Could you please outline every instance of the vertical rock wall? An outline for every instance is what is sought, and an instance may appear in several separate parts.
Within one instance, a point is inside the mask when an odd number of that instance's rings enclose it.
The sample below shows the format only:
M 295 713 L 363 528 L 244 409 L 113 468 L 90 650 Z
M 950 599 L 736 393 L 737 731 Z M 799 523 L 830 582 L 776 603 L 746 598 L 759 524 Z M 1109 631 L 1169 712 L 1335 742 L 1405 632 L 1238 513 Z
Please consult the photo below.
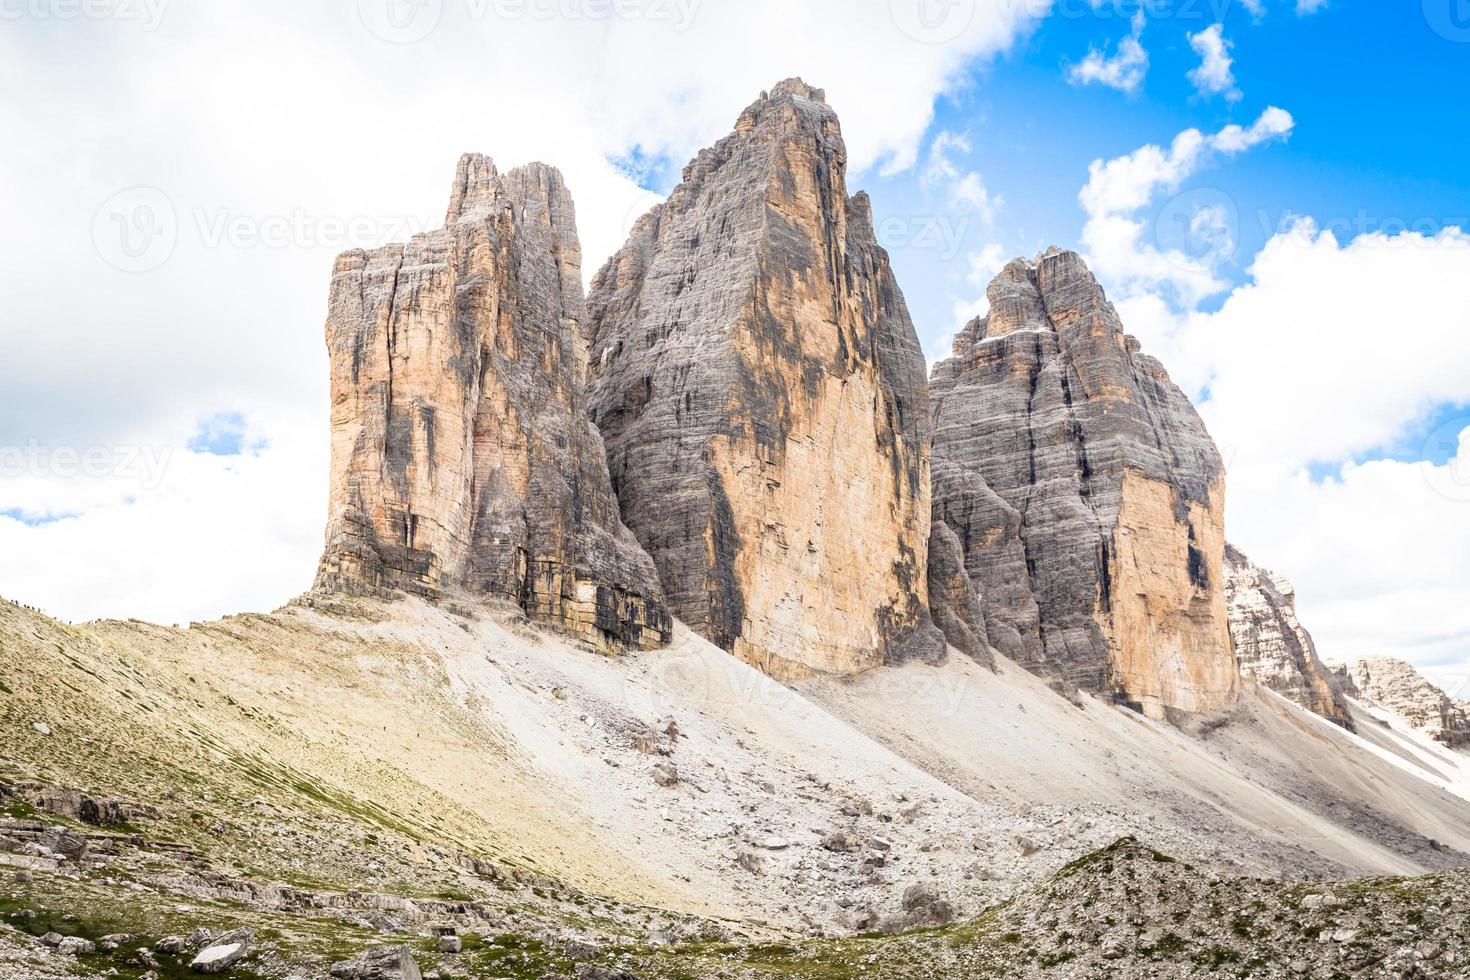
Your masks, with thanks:
M 558 171 L 536 163 L 501 176 L 487 157 L 468 154 L 459 164 L 444 227 L 400 245 L 342 254 L 334 269 L 326 334 L 332 375 L 332 467 L 327 541 L 317 586 L 352 591 L 405 590 L 432 597 L 460 591 L 506 598 L 521 605 L 532 619 L 570 632 L 602 648 L 659 646 L 670 637 L 670 623 L 653 563 L 620 521 L 599 434 L 584 415 L 585 313 L 573 203 Z
M 928 615 L 929 412 L 923 356 L 885 252 L 876 244 L 868 199 L 847 194 L 845 149 L 836 118 L 820 91 L 792 78 L 744 110 L 733 134 L 694 158 L 670 198 L 637 223 L 629 240 L 598 274 L 591 295 L 592 409 L 607 444 L 610 469 L 627 523 L 655 559 L 673 612 L 720 646 L 779 677 L 852 673 L 883 663 L 943 657 L 945 642 Z
M 980 596 L 991 643 L 1042 673 L 1060 672 L 1067 683 L 1112 696 L 1155 717 L 1170 718 L 1213 710 L 1235 699 L 1239 677 L 1231 647 L 1224 591 L 1223 468 L 1217 451 L 1197 414 L 1157 361 L 1142 354 L 1078 255 L 1054 249 L 1034 262 L 1015 260 L 989 286 L 990 314 L 970 323 L 956 338 L 953 357 L 934 366 L 930 380 L 934 411 L 934 514 L 953 528 Z

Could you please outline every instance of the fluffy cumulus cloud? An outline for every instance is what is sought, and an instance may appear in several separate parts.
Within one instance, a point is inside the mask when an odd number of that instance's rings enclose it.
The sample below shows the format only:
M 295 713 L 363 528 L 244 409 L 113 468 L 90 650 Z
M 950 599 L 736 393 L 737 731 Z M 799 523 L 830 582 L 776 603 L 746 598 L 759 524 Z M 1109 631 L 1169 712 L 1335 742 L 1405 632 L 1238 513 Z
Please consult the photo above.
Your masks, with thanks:
M 1131 22 L 1131 34 L 1120 41 L 1116 51 L 1110 55 L 1104 50 L 1093 47 L 1084 59 L 1068 68 L 1068 78 L 1073 84 L 1084 85 L 1099 84 L 1131 95 L 1137 92 L 1145 79 L 1149 65 L 1149 56 L 1142 44 L 1142 34 L 1146 24 L 1145 12 L 1141 7 L 1134 15 Z
M 1236 86 L 1233 70 L 1233 61 L 1229 53 L 1232 45 L 1223 35 L 1223 25 L 1216 24 L 1200 32 L 1188 35 L 1191 47 L 1201 59 L 1201 64 L 1188 73 L 1188 78 L 1200 95 L 1207 97 L 1222 95 L 1229 101 L 1238 101 L 1242 94 Z
M 1237 155 L 1262 144 L 1288 137 L 1295 124 L 1289 112 L 1270 106 L 1248 128 L 1233 123 L 1210 136 L 1194 128 L 1178 134 L 1167 149 L 1150 144 L 1124 156 L 1090 164 L 1089 181 L 1078 196 L 1087 218 L 1081 238 L 1097 274 L 1130 292 L 1146 291 L 1163 292 L 1189 308 L 1226 288 L 1216 266 L 1234 250 L 1234 214 L 1230 203 L 1195 195 L 1178 196 L 1151 222 L 1138 214 L 1160 194 L 1176 194 L 1187 181 L 1215 159 Z
M 920 180 L 926 187 L 943 189 L 949 206 L 955 210 L 973 212 L 986 224 L 994 220 L 995 214 L 1003 202 L 1000 196 L 992 196 L 979 172 L 961 168 L 954 160 L 955 155 L 971 153 L 972 146 L 967 136 L 946 130 L 938 133 L 930 145 L 929 156 Z
M 575 197 L 589 277 L 656 195 L 693 152 L 723 135 L 761 90 L 794 73 L 823 88 L 840 115 L 855 174 L 913 166 L 939 96 L 960 84 L 977 60 L 1005 50 L 1050 4 L 988 0 L 936 7 L 885 0 L 633 0 L 625 3 L 363 0 L 317 5 L 271 0 L 222 0 L 216 4 L 105 4 L 101 15 L 62 15 L 60 5 L 31 5 L 0 34 L 0 130 L 9 138 L 0 162 L 0 210 L 17 233 L 0 237 L 0 256 L 9 272 L 0 286 L 0 444 L 24 478 L 0 480 L 0 592 L 75 618 L 129 613 L 173 620 L 276 605 L 309 583 L 322 538 L 327 444 L 326 357 L 321 333 L 331 261 L 340 251 L 392 242 L 440 224 L 458 154 L 488 151 L 504 169 L 537 158 L 560 166 Z M 135 449 L 170 460 L 161 478 L 141 478 L 117 456 Z M 994 206 L 982 182 L 960 172 L 952 193 L 975 210 Z

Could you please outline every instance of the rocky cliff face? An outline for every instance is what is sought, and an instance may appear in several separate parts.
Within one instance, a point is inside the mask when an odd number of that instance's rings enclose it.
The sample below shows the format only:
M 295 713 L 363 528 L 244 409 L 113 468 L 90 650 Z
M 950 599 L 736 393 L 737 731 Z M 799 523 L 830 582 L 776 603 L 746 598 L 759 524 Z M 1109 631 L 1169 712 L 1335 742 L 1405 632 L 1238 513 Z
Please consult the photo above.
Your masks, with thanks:
M 1241 552 L 1228 544 L 1226 550 L 1226 590 L 1230 627 L 1239 667 L 1273 690 L 1349 730 L 1353 730 L 1352 718 L 1336 677 L 1321 663 L 1312 639 L 1296 617 L 1294 588 L 1289 581 L 1254 564 Z
M 1034 261 L 1014 260 L 989 287 L 990 314 L 971 322 L 955 339 L 953 357 L 936 365 L 930 378 L 934 412 L 934 514 L 954 530 L 979 593 L 991 643 L 1042 673 L 1059 672 L 1068 683 L 1116 697 L 1158 718 L 1210 711 L 1234 700 L 1239 682 L 1228 627 L 1224 590 L 1223 469 L 1217 450 L 1192 406 L 1156 360 L 1142 354 L 1078 255 L 1054 250 Z
M 1451 748 L 1470 749 L 1470 703 L 1454 699 L 1421 675 L 1412 665 L 1394 658 L 1368 658 L 1333 667 L 1334 677 L 1348 695 L 1397 714 L 1410 724 Z
M 597 275 L 590 297 L 592 408 L 607 444 L 610 468 L 626 522 L 655 559 L 673 612 L 723 648 L 779 677 L 853 673 L 882 663 L 942 657 L 945 645 L 928 612 L 929 412 L 922 353 L 885 252 L 876 243 L 867 196 L 846 194 L 844 146 L 835 115 L 820 91 L 794 79 L 782 82 L 743 112 L 733 134 L 694 158 L 669 199 L 637 223 L 628 242 Z
M 332 457 L 329 522 L 318 587 L 354 591 L 405 590 L 432 597 L 462 590 L 518 602 L 535 621 L 558 627 L 604 648 L 659 646 L 671 635 L 655 567 L 620 521 L 599 434 L 586 418 L 584 400 L 585 310 L 573 203 L 558 171 L 537 163 L 500 175 L 487 157 L 469 154 L 459 164 L 444 227 L 400 245 L 343 254 L 335 264 L 326 332 L 331 365 Z

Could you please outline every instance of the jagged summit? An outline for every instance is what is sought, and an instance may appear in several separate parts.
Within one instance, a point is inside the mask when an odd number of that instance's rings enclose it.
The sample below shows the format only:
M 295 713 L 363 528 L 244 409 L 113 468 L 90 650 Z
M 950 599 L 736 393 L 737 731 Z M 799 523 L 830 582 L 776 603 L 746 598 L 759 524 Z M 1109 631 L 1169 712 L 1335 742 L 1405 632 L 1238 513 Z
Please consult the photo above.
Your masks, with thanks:
M 870 204 L 846 188 L 846 151 L 836 117 L 818 89 L 789 78 L 743 111 L 732 134 L 696 155 L 667 201 L 637 223 L 628 242 L 596 276 L 590 301 L 593 412 L 607 442 L 610 468 L 627 523 L 654 557 L 675 614 L 727 650 L 778 675 L 847 674 L 883 663 L 944 657 L 944 640 L 928 614 L 929 414 L 922 352 L 886 255 L 873 236 Z
M 804 99 L 825 104 L 825 90 L 810 85 L 800 78 L 794 76 L 778 82 L 768 93 L 763 92 L 761 97 L 762 101 L 780 98 L 784 96 Z
M 498 170 L 490 156 L 478 153 L 467 153 L 462 155 L 458 163 L 444 224 L 448 227 L 463 219 L 481 217 L 508 204 Z M 538 163 L 527 166 L 555 170 Z
M 661 645 L 671 628 L 654 566 L 619 519 L 599 435 L 584 416 L 585 314 L 574 206 L 558 170 L 536 163 L 500 175 L 489 157 L 469 153 L 459 160 L 444 227 L 400 245 L 342 254 L 335 265 L 326 333 L 332 372 L 332 474 L 326 547 L 317 586 L 350 591 L 405 590 L 432 597 L 461 591 L 513 600 L 534 619 L 604 647 Z
M 1235 699 L 1238 678 L 1224 604 L 1224 470 L 1218 452 L 1193 407 L 1156 360 L 1144 355 L 1078 254 L 1053 248 L 1032 260 L 1016 259 L 989 285 L 990 312 L 966 325 L 955 339 L 954 356 L 935 365 L 930 378 L 934 413 L 934 519 L 948 522 L 965 547 L 965 564 L 982 597 L 988 635 L 997 648 L 1045 673 L 1059 672 L 1068 683 L 1115 697 L 1153 715 L 1170 718 L 1217 709 Z

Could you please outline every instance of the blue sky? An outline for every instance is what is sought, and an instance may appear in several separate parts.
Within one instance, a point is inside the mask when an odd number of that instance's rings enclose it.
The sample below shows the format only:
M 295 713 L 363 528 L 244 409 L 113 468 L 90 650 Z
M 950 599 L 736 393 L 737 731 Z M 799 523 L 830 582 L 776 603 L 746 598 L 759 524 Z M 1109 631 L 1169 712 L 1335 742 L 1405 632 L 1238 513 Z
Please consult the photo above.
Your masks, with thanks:
M 409 7 L 412 23 L 383 15 L 397 1 L 101 0 L 85 5 L 37 0 L 7 7 L 0 28 L 0 211 L 17 233 L 0 238 L 0 555 L 0 593 L 73 619 L 124 615 L 176 622 L 278 605 L 309 586 L 321 544 L 328 466 L 327 364 L 321 331 L 332 261 L 345 248 L 378 246 L 438 225 L 458 154 L 488 151 L 504 169 L 535 158 L 558 165 L 574 194 L 588 277 L 699 148 L 717 141 L 761 90 L 793 74 L 825 89 L 843 124 L 855 189 L 866 189 L 926 350 L 940 356 L 962 313 L 983 310 L 983 285 L 1000 262 L 1054 244 L 1082 250 L 1130 328 L 1194 398 L 1230 466 L 1226 532 L 1256 560 L 1296 580 L 1303 617 L 1328 656 L 1402 655 L 1470 698 L 1470 235 L 1470 167 L 1470 23 L 1452 19 L 1465 0 L 1159 0 L 1144 12 L 1123 0 L 630 0 L 609 4 L 432 0 Z M 1132 93 L 1069 78 L 1095 49 L 1101 65 L 1132 37 L 1149 66 Z M 121 241 L 149 218 L 158 235 Z
M 1449 43 L 1431 29 L 1416 0 L 1400 2 L 1335 1 L 1313 15 L 1297 17 L 1289 3 L 1277 3 L 1259 22 L 1239 3 L 1225 4 L 1225 36 L 1233 42 L 1234 71 L 1242 97 L 1237 103 L 1200 98 L 1186 76 L 1200 61 L 1186 38 L 1214 23 L 1209 0 L 1155 3 L 1141 39 L 1151 58 L 1147 77 L 1137 95 L 1068 83 L 1062 65 L 1081 61 L 1092 46 L 1114 47 L 1130 31 L 1129 16 L 1138 5 L 1125 0 L 1088 16 L 1050 16 L 1012 53 L 970 73 L 967 85 L 938 100 L 934 128 L 968 133 L 973 150 L 956 161 L 983 174 L 988 188 L 1003 198 L 990 239 L 982 227 L 969 227 L 967 242 L 998 241 L 1007 254 L 1031 254 L 1051 244 L 1076 248 L 1083 215 L 1076 198 L 1092 160 L 1122 155 L 1146 143 L 1161 143 L 1190 126 L 1211 132 L 1230 122 L 1247 123 L 1269 104 L 1291 111 L 1298 123 L 1288 142 L 1207 170 L 1192 185 L 1223 190 L 1236 202 L 1241 218 L 1238 257 L 1225 271 L 1236 283 L 1245 280 L 1245 267 L 1286 215 L 1307 214 L 1338 226 L 1370 231 L 1400 223 L 1465 225 L 1470 214 L 1470 100 L 1470 45 Z M 892 253 L 916 321 L 927 340 L 947 330 L 952 297 L 966 295 L 965 266 L 899 247 Z M 925 192 L 906 174 L 864 178 L 879 214 L 944 209 L 941 191 Z M 1074 0 L 1063 11 L 1086 7 Z

